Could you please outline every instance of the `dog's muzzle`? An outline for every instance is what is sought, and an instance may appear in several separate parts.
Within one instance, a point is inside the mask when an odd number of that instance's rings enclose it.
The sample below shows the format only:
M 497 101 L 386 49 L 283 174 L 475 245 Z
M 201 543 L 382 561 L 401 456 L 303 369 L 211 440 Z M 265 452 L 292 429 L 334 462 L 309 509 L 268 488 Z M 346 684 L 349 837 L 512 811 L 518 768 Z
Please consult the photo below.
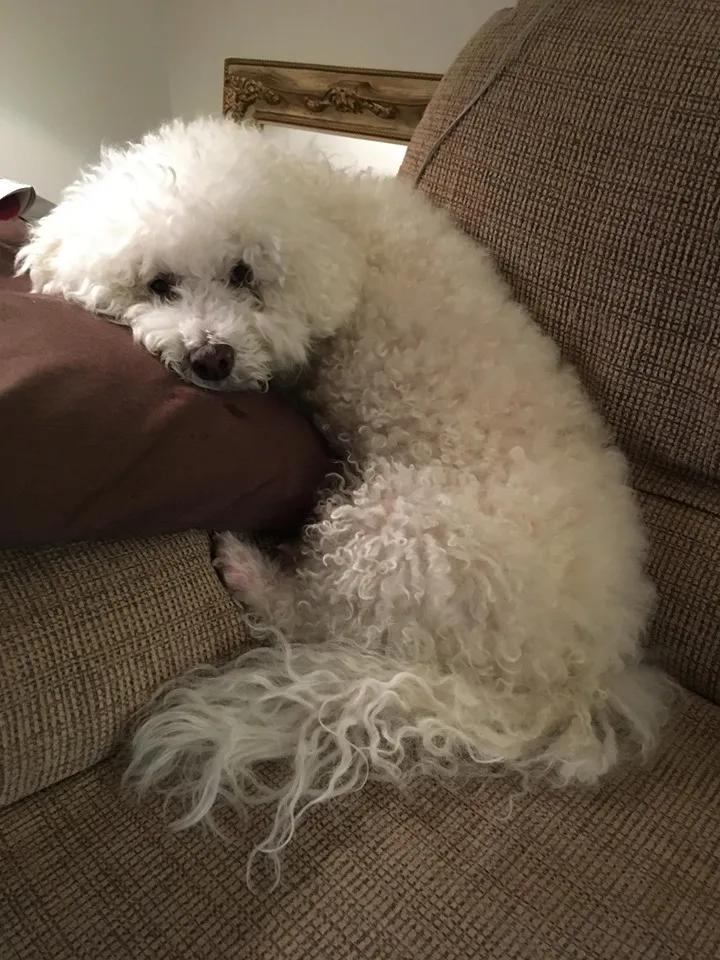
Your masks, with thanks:
M 226 379 L 232 374 L 235 357 L 235 353 L 232 347 L 227 344 L 219 343 L 207 343 L 190 351 L 187 358 L 188 366 L 196 378 L 208 382 L 218 382 Z

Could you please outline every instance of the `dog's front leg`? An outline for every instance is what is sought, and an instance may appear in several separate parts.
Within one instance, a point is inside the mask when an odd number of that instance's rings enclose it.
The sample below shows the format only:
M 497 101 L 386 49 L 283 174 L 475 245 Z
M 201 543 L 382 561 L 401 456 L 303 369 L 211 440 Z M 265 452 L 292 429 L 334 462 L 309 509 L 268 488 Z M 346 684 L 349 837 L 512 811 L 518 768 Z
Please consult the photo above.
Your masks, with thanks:
M 223 533 L 218 538 L 215 564 L 232 595 L 253 616 L 257 628 L 261 631 L 268 628 L 279 631 L 284 638 L 291 640 L 303 638 L 308 632 L 308 617 L 303 614 L 304 606 L 302 602 L 300 584 L 293 572 L 271 557 L 256 544 L 230 533 Z

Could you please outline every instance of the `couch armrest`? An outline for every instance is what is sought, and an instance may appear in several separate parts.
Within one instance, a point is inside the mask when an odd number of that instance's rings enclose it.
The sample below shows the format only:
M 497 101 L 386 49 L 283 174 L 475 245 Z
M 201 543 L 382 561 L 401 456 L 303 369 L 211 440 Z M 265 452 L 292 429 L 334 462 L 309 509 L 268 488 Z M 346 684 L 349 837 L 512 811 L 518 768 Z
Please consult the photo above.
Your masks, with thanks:
M 109 755 L 132 714 L 147 703 L 159 685 L 194 665 L 229 657 L 243 645 L 244 633 L 240 614 L 211 567 L 209 535 L 196 531 L 174 536 L 0 552 L 0 807 L 78 772 Z

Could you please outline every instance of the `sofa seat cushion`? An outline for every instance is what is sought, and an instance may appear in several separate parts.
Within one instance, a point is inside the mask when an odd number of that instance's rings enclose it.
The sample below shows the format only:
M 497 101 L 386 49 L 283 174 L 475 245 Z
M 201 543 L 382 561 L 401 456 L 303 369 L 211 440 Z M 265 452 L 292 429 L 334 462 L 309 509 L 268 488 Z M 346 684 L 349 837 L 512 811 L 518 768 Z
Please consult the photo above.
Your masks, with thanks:
M 293 960 L 707 960 L 720 955 L 720 817 L 717 774 L 720 769 L 720 709 L 691 695 L 679 710 L 665 748 L 653 767 L 609 781 L 597 792 L 567 790 L 515 797 L 508 782 L 492 781 L 461 788 L 422 783 L 403 794 L 386 785 L 372 785 L 347 799 L 317 809 L 304 820 L 284 860 L 281 886 L 273 893 L 252 893 L 245 887 L 245 859 L 250 839 L 262 828 L 254 810 L 245 825 L 232 816 L 221 822 L 229 843 L 199 832 L 171 833 L 160 805 L 137 807 L 119 793 L 119 770 L 109 761 L 0 812 L 0 955 L 3 960 Z

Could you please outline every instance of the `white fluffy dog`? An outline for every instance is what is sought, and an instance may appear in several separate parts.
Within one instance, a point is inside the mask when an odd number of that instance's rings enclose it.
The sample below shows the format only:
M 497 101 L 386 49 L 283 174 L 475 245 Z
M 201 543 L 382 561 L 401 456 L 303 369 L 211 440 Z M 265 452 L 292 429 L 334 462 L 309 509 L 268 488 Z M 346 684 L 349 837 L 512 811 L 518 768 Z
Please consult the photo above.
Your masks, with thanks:
M 347 477 L 320 504 L 295 570 L 286 570 L 249 544 L 227 537 L 221 551 L 226 580 L 253 613 L 254 630 L 267 641 L 222 669 L 202 671 L 171 689 L 135 735 L 131 773 L 141 788 L 158 787 L 186 801 L 182 826 L 210 819 L 215 802 L 276 804 L 272 830 L 256 849 L 275 854 L 290 840 L 300 815 L 314 804 L 357 788 L 370 776 L 404 783 L 415 775 L 493 765 L 559 782 L 596 782 L 633 744 L 636 755 L 648 754 L 666 713 L 666 681 L 640 660 L 639 640 L 651 607 L 652 590 L 643 572 L 645 544 L 622 455 L 612 446 L 573 373 L 500 281 L 489 256 L 404 182 L 339 172 L 314 156 L 297 157 L 274 147 L 261 133 L 224 120 L 171 124 L 124 150 L 110 150 L 39 226 L 18 259 L 37 291 L 63 295 L 131 327 L 136 340 L 191 382 L 218 389 L 264 388 L 282 372 L 310 370 L 310 395 L 349 454 Z M 262 777 L 263 761 L 286 760 L 284 779 Z

